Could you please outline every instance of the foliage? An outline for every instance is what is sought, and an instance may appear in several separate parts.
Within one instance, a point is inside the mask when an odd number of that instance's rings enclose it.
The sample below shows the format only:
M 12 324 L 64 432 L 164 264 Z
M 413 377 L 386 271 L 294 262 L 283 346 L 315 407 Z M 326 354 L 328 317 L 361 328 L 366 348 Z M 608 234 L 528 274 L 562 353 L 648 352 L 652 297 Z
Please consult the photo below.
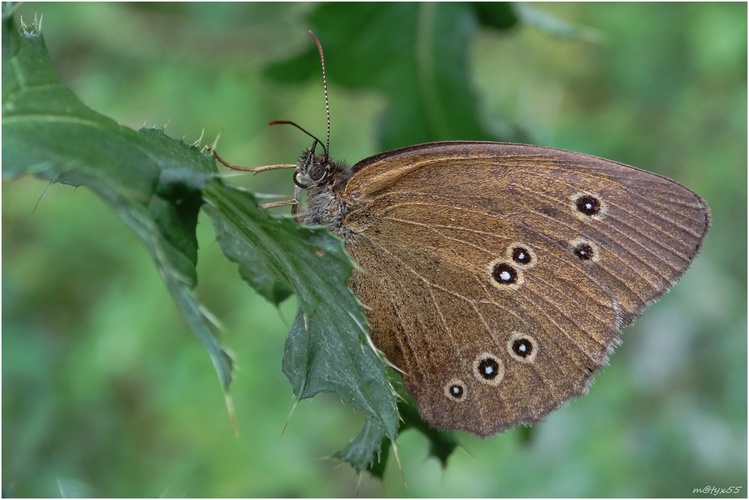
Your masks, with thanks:
M 11 16 L 5 17 L 3 26 L 8 54 L 3 65 L 4 175 L 12 178 L 31 173 L 43 179 L 91 188 L 138 237 L 150 252 L 165 283 L 181 311 L 210 354 L 224 390 L 228 391 L 232 376 L 232 358 L 219 344 L 212 321 L 192 292 L 196 282 L 197 241 L 195 235 L 198 211 L 205 200 L 224 252 L 237 264 L 244 279 L 267 299 L 278 303 L 293 290 L 300 298 L 298 312 L 287 341 L 283 367 L 299 400 L 323 392 L 334 392 L 367 415 L 368 441 L 362 444 L 361 456 L 348 461 L 364 470 L 385 437 L 395 440 L 398 424 L 395 395 L 386 376 L 384 363 L 366 341 L 366 322 L 354 295 L 345 287 L 352 268 L 341 242 L 323 228 L 302 228 L 289 219 L 271 217 L 261 210 L 252 195 L 226 185 L 212 174 L 216 168 L 211 154 L 167 137 L 161 130 L 143 129 L 139 134 L 87 108 L 62 84 L 52 70 L 42 37 L 36 25 L 16 30 Z
M 57 74 L 87 106 L 134 131 L 144 123 L 168 123 L 167 135 L 192 139 L 174 149 L 200 156 L 189 144 L 204 127 L 211 138 L 223 129 L 220 151 L 229 160 L 254 166 L 292 161 L 308 140 L 291 129 L 264 127 L 272 119 L 292 119 L 323 136 L 324 116 L 318 61 L 305 30 L 314 29 L 325 47 L 331 100 L 333 156 L 357 160 L 397 144 L 445 138 L 443 126 L 424 113 L 425 103 L 447 97 L 474 108 L 438 107 L 454 139 L 466 130 L 600 155 L 668 175 L 699 192 L 712 207 L 714 224 L 701 256 L 681 283 L 632 328 L 587 397 L 564 407 L 535 428 L 531 440 L 521 428 L 489 441 L 463 435 L 442 435 L 460 444 L 443 472 L 439 460 L 424 460 L 434 443 L 403 426 L 396 442 L 408 490 L 385 443 L 382 448 L 383 487 L 364 478 L 358 491 L 364 496 L 685 496 L 708 484 L 746 484 L 746 212 L 746 169 L 746 4 L 573 4 L 513 6 L 497 30 L 487 28 L 496 13 L 482 10 L 492 4 L 446 6 L 456 23 L 441 17 L 440 5 L 358 7 L 341 4 L 31 4 L 18 7 L 26 20 L 43 13 L 44 32 Z M 183 336 L 185 327 L 154 269 L 154 255 L 122 225 L 119 209 L 104 210 L 90 192 L 24 177 L 3 184 L 3 472 L 5 491 L 15 496 L 351 496 L 358 490 L 351 471 L 316 459 L 344 446 L 364 422 L 335 399 L 318 397 L 298 405 L 283 435 L 279 436 L 293 399 L 278 364 L 297 303 L 293 297 L 274 308 L 236 279 L 237 267 L 226 260 L 205 209 L 197 212 L 198 263 L 169 254 L 182 273 L 197 269 L 198 285 L 182 287 L 223 321 L 222 343 L 231 346 L 237 365 L 232 386 L 241 434 L 235 440 L 204 354 Z M 289 174 L 231 178 L 232 185 L 251 184 L 253 193 L 290 191 Z M 276 277 L 256 283 L 262 295 L 281 300 L 293 287 Z M 297 78 L 274 72 L 288 60 L 298 61 Z M 136 208 L 160 223 L 156 214 L 187 214 L 191 211 L 146 210 L 141 202 Z M 129 178 L 117 180 L 133 193 L 152 193 Z M 175 235 L 155 227 L 151 230 L 167 246 Z M 10 132 L 4 107 L 4 150 Z M 418 29 L 438 25 L 438 36 Z M 153 148 L 158 138 L 136 138 Z M 165 209 L 175 197 L 157 197 Z M 156 166 L 172 156 L 161 151 Z M 99 173 L 118 177 L 104 165 Z M 193 225 L 186 216 L 177 227 Z M 35 154 L 29 145 L 20 156 Z

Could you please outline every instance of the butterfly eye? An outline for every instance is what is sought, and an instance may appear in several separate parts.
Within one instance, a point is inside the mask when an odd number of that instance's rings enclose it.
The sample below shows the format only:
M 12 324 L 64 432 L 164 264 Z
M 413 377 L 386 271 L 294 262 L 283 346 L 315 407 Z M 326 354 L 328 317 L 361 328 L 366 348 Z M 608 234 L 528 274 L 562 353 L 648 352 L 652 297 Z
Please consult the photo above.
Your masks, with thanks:
M 312 181 L 317 182 L 321 181 L 327 174 L 327 170 L 322 162 L 318 161 L 313 161 L 312 165 L 309 168 L 307 173 L 309 177 Z

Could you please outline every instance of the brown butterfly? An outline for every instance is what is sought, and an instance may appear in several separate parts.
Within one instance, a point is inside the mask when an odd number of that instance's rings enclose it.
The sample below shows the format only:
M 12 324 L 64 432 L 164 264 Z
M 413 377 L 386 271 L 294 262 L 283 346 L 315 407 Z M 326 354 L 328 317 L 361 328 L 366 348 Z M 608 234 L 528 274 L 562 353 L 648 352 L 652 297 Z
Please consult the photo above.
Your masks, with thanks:
M 697 254 L 710 224 L 708 207 L 698 195 L 670 179 L 607 159 L 551 148 L 519 144 L 468 141 L 428 143 L 380 153 L 350 167 L 330 159 L 327 145 L 315 138 L 295 166 L 296 206 L 303 188 L 307 193 L 307 205 L 298 216 L 305 225 L 324 225 L 343 238 L 347 251 L 359 266 L 349 284 L 364 305 L 373 342 L 402 373 L 404 383 L 425 422 L 440 429 L 462 429 L 485 437 L 517 425 L 536 423 L 571 397 L 582 395 L 619 341 L 620 331 L 677 282 Z M 324 61 L 319 41 L 312 35 L 320 51 L 325 85 Z

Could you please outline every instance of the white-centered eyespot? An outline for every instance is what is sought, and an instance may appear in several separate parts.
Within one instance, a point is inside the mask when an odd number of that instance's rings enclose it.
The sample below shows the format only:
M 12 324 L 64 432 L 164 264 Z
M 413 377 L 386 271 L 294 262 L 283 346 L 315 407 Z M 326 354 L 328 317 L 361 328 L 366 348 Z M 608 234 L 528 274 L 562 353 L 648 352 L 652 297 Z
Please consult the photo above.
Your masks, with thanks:
M 488 352 L 484 352 L 477 356 L 473 363 L 473 373 L 476 379 L 483 383 L 496 386 L 500 383 L 504 376 L 504 366 L 501 360 L 496 356 Z
M 584 220 L 594 219 L 595 220 L 603 220 L 607 214 L 607 206 L 600 195 L 592 192 L 579 192 L 574 194 L 570 198 L 571 206 L 574 213 L 579 219 Z
M 462 380 L 458 379 L 451 379 L 444 387 L 444 392 L 447 398 L 453 401 L 459 402 L 464 401 L 467 395 L 467 388 L 465 384 Z
M 538 262 L 538 258 L 535 252 L 530 245 L 522 242 L 513 242 L 508 246 L 506 254 L 507 259 L 517 266 L 523 269 L 529 269 L 535 266 Z
M 532 336 L 519 332 L 513 332 L 509 338 L 507 344 L 509 354 L 516 360 L 525 363 L 532 363 L 534 362 L 538 352 L 538 345 L 536 341 Z
M 582 238 L 578 238 L 570 241 L 570 245 L 572 252 L 580 261 L 587 262 L 599 262 L 601 255 L 599 247 L 595 242 Z
M 495 259 L 488 264 L 487 271 L 488 279 L 495 288 L 502 289 L 506 289 L 517 290 L 524 281 L 523 272 L 508 261 L 504 259 Z

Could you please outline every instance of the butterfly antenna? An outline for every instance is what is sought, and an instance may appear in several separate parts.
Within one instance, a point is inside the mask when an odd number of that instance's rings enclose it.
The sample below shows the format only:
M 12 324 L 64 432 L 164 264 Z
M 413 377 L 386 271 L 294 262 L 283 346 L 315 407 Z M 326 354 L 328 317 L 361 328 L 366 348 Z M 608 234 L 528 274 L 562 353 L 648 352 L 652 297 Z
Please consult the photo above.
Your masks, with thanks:
M 319 54 L 321 63 L 323 84 L 325 104 L 327 129 L 326 134 L 326 149 L 325 147 L 326 154 L 329 149 L 330 141 L 330 131 L 331 125 L 329 101 L 328 95 L 326 74 L 325 67 L 323 50 L 320 41 L 310 29 L 308 32 L 313 39 L 317 47 Z
M 268 123 L 268 126 L 283 125 L 290 125 L 298 129 L 307 135 L 314 139 L 315 142 L 323 147 L 326 158 L 328 155 L 328 151 L 325 145 L 314 135 L 296 123 L 292 121 L 284 120 L 275 120 Z

